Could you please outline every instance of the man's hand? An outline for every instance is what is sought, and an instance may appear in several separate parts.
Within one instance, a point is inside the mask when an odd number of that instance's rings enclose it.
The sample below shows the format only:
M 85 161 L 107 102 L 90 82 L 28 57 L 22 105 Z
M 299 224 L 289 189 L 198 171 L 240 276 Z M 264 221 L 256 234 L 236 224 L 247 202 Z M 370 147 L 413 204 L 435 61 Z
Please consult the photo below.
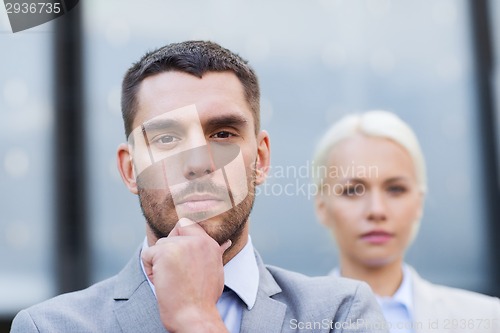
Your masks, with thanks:
M 228 332 L 216 308 L 217 301 L 222 293 L 224 282 L 223 264 L 222 255 L 231 244 L 230 240 L 221 246 L 210 237 L 201 226 L 183 217 L 171 232 L 168 237 L 159 239 L 156 244 L 142 252 L 142 258 L 147 275 L 154 285 L 159 307 L 161 320 L 168 331 L 172 333 L 182 332 Z

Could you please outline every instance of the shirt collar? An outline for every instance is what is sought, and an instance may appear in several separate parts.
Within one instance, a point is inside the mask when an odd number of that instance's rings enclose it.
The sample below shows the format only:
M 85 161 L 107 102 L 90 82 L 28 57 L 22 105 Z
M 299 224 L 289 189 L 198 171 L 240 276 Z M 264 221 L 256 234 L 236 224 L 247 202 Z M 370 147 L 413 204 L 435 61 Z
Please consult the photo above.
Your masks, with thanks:
M 249 310 L 254 306 L 256 300 L 259 282 L 259 272 L 255 256 L 252 242 L 249 235 L 247 243 L 240 252 L 227 263 L 224 267 L 224 273 L 225 285 L 233 290 L 244 302 Z
M 249 235 L 247 243 L 240 252 L 235 255 L 224 267 L 224 273 L 225 285 L 231 289 L 246 305 L 249 310 L 254 306 L 256 300 L 259 282 L 259 271 L 255 257 L 253 245 Z M 144 266 L 142 260 L 140 260 L 142 270 L 149 284 L 151 289 L 156 296 L 154 285 L 153 285 L 145 272 Z M 147 240 L 145 237 L 142 248 L 143 250 L 149 247 Z
M 411 275 L 411 271 L 405 263 L 402 268 L 403 272 L 403 278 L 401 284 L 395 293 L 392 297 L 382 297 L 376 296 L 379 302 L 384 300 L 389 299 L 395 302 L 397 302 L 405 306 L 411 319 L 413 316 L 413 307 L 414 309 L 413 303 Z

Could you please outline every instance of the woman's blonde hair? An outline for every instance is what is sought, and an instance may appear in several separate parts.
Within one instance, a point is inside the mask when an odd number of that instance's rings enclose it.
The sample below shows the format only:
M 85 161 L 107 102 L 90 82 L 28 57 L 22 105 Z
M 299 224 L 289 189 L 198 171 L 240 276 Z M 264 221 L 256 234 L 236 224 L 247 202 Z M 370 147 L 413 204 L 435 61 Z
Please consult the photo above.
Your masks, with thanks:
M 404 148 L 410 155 L 413 161 L 417 180 L 422 193 L 426 193 L 427 189 L 427 182 L 425 160 L 417 138 L 412 129 L 402 120 L 396 115 L 388 111 L 374 110 L 359 114 L 349 115 L 342 118 L 331 126 L 321 139 L 316 147 L 312 165 L 317 170 L 313 170 L 313 181 L 320 188 L 324 180 L 324 176 L 318 169 L 327 167 L 329 155 L 333 147 L 342 140 L 361 134 L 368 136 L 390 139 Z

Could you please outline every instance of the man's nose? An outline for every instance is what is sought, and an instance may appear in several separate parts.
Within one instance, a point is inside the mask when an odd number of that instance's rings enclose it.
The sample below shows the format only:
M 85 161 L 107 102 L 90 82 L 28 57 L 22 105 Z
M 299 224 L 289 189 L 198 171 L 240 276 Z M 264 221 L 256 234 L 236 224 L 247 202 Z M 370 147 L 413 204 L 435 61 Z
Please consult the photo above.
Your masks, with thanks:
M 208 146 L 207 145 L 198 147 L 185 152 L 183 170 L 183 174 L 185 179 L 192 180 L 209 174 L 214 172 L 215 168 L 213 160 Z

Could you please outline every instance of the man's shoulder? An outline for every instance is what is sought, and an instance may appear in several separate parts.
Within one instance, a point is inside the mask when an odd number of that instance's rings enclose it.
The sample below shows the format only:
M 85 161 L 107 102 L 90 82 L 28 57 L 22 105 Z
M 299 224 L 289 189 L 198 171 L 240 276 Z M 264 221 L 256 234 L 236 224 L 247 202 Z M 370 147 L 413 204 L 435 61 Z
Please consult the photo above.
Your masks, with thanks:
M 385 321 L 373 294 L 366 283 L 345 278 L 332 276 L 320 276 L 312 277 L 273 266 L 266 266 L 267 270 L 272 276 L 281 291 L 275 294 L 272 298 L 287 305 L 287 322 L 290 328 L 320 328 L 325 332 L 347 330 L 354 332 L 385 332 Z
M 112 298 L 112 294 L 114 289 L 116 279 L 116 275 L 114 276 L 94 284 L 84 289 L 62 294 L 35 305 L 27 309 L 33 311 L 40 309 L 47 310 L 60 307 L 60 306 L 67 307 L 77 306 L 81 308 L 84 305 L 91 304 L 97 302 L 102 302 L 102 300 Z
M 314 290 L 327 291 L 333 291 L 337 292 L 341 290 L 345 291 L 346 294 L 350 294 L 354 292 L 362 285 L 366 285 L 366 283 L 359 281 L 341 277 L 329 276 L 309 276 L 282 268 L 270 265 L 265 266 L 280 286 L 284 287 L 297 288 L 297 287 Z
M 57 322 L 63 328 L 67 324 L 74 324 L 79 323 L 78 329 L 85 327 L 84 331 L 90 332 L 98 326 L 92 327 L 101 324 L 96 320 L 87 320 L 84 318 L 101 318 L 106 317 L 112 312 L 113 306 L 113 296 L 115 276 L 82 290 L 63 294 L 32 306 L 20 312 L 13 321 L 13 332 L 20 332 L 29 331 L 27 327 L 35 326 L 49 328 Z
M 315 308 L 321 304 L 331 306 L 343 304 L 352 302 L 355 298 L 364 297 L 372 294 L 370 289 L 366 283 L 346 278 L 330 276 L 309 276 L 270 265 L 266 265 L 266 267 L 282 290 L 282 294 L 288 298 L 294 298 L 297 302 L 304 303 L 310 302 Z
M 85 289 L 60 295 L 30 307 L 19 312 L 14 319 L 11 333 L 44 331 L 53 332 L 66 332 L 70 331 L 81 332 L 115 332 L 119 326 L 114 313 L 120 305 L 121 301 L 125 301 L 134 295 L 143 296 L 141 302 L 149 301 L 149 286 L 143 286 L 148 283 L 140 268 L 138 251 L 120 273 L 103 281 L 96 283 Z M 138 289 L 143 291 L 137 294 Z

